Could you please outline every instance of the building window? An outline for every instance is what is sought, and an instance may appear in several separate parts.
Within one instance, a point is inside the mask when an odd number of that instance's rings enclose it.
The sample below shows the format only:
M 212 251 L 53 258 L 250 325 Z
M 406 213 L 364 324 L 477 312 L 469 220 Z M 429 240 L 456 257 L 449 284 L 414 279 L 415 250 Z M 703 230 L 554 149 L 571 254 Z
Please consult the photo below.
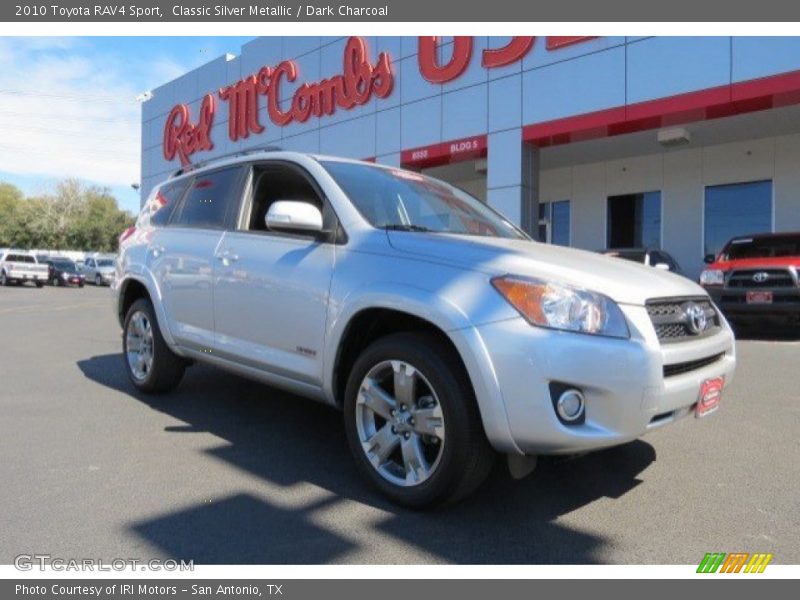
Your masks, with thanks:
M 661 248 L 661 191 L 656 191 L 642 193 L 621 195 L 608 197 L 607 204 L 607 248 Z
M 704 224 L 704 255 L 717 255 L 729 239 L 738 236 L 772 231 L 772 180 L 712 186 L 708 186 L 705 191 Z
M 539 220 L 538 239 L 543 242 L 551 243 L 557 245 L 566 246 L 570 245 L 570 200 L 562 200 L 553 202 L 543 203 L 539 203 Z

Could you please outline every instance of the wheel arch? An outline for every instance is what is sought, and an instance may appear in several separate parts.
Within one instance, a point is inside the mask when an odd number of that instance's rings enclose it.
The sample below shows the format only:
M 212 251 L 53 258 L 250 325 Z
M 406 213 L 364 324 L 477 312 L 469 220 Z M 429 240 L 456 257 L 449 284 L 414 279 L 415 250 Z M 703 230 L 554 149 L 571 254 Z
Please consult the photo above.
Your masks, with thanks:
M 146 298 L 150 300 L 153 306 L 158 326 L 164 339 L 173 352 L 180 353 L 176 348 L 175 343 L 168 326 L 168 321 L 157 286 L 142 275 L 134 274 L 128 274 L 119 282 L 117 290 L 117 315 L 120 325 L 124 326 L 125 317 L 131 305 L 139 298 Z

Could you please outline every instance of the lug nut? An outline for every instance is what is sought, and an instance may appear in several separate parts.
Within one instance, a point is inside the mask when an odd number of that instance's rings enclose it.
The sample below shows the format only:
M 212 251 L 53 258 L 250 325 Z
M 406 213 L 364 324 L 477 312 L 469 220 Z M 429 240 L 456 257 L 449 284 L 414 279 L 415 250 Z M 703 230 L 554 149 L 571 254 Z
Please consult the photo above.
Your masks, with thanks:
M 404 435 L 404 437 L 407 441 L 410 437 L 410 433 L 406 432 Z

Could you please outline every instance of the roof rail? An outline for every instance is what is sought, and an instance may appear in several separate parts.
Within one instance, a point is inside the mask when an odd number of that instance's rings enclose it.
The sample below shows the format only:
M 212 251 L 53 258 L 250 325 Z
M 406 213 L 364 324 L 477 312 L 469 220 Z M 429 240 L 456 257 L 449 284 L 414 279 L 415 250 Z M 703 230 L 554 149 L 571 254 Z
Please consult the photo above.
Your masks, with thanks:
M 246 156 L 253 154 L 264 152 L 271 152 L 282 151 L 283 147 L 272 145 L 254 147 L 236 151 L 217 156 L 194 163 L 183 166 L 174 172 L 169 178 L 177 177 L 208 165 L 222 160 Z

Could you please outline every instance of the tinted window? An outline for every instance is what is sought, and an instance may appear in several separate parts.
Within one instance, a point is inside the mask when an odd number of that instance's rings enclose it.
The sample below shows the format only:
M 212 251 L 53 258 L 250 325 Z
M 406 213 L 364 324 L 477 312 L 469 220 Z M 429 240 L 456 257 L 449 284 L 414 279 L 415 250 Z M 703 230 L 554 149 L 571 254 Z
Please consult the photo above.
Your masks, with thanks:
M 717 255 L 730 238 L 771 231 L 772 219 L 772 181 L 762 181 L 706 187 L 705 195 L 704 228 L 704 253 Z
M 363 164 L 334 161 L 324 161 L 324 166 L 363 216 L 373 226 L 421 231 L 525 239 L 524 235 L 499 214 L 462 190 L 438 180 L 415 173 L 398 169 L 388 169 Z
M 608 219 L 607 244 L 609 248 L 652 247 L 659 247 L 661 243 L 661 195 L 660 191 L 622 195 L 609 197 L 607 208 Z
M 103 259 L 97 261 L 97 265 L 100 267 L 109 267 L 113 266 L 113 260 L 109 259 Z
M 161 186 L 142 211 L 142 219 L 141 226 L 145 226 L 148 224 L 155 226 L 163 226 L 167 224 L 173 212 L 175 207 L 189 184 L 189 180 L 183 180 Z
M 30 263 L 34 263 L 36 262 L 33 256 L 27 255 L 7 255 L 9 256 L 5 259 L 9 262 Z
M 240 190 L 240 168 L 232 168 L 199 175 L 194 179 L 180 209 L 180 213 L 175 221 L 177 224 L 202 228 L 221 228 L 225 226 L 229 205 L 237 202 Z
M 52 265 L 61 270 L 75 270 L 75 264 L 70 261 L 51 261 Z

